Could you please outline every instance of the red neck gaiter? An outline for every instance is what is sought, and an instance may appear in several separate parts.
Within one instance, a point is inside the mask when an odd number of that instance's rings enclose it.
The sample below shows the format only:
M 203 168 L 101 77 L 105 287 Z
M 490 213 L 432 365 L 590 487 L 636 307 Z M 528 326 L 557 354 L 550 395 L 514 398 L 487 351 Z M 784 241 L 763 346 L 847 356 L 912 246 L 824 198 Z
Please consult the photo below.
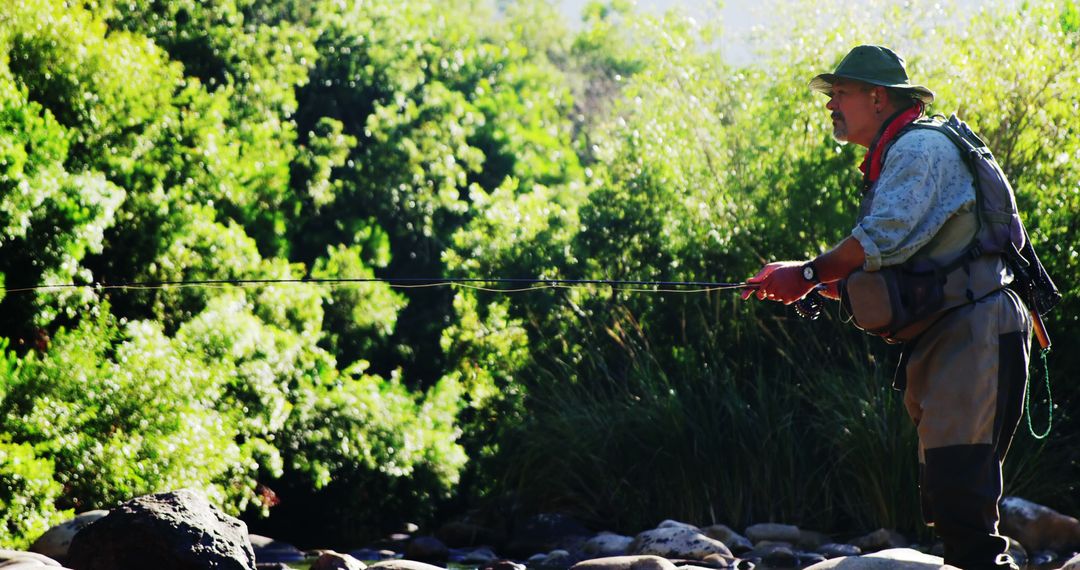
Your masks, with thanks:
M 924 104 L 920 101 L 916 101 L 914 106 L 899 113 L 886 121 L 885 125 L 869 148 L 860 167 L 864 177 L 864 192 L 869 190 L 870 186 L 878 180 L 881 171 L 883 151 L 902 129 L 917 119 L 923 114 Z

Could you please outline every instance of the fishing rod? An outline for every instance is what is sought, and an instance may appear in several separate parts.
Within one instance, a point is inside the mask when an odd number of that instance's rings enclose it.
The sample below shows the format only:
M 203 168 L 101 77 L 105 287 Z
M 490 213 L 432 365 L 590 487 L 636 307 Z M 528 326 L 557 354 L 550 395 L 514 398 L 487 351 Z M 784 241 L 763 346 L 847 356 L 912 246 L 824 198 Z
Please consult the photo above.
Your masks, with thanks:
M 18 293 L 70 289 L 125 290 L 184 288 L 209 288 L 233 286 L 250 286 L 296 284 L 316 284 L 339 285 L 370 283 L 383 283 L 395 288 L 415 288 L 449 286 L 460 286 L 487 291 L 510 293 L 549 288 L 568 288 L 594 286 L 608 286 L 621 291 L 690 293 L 714 291 L 756 289 L 758 284 L 742 282 L 625 280 L 597 279 L 518 278 L 481 278 L 372 277 L 368 278 L 262 278 L 152 281 L 113 283 L 104 282 L 47 284 L 23 287 L 5 287 L 1 289 L 4 293 Z M 525 286 L 516 288 L 488 288 L 484 284 L 495 284 Z

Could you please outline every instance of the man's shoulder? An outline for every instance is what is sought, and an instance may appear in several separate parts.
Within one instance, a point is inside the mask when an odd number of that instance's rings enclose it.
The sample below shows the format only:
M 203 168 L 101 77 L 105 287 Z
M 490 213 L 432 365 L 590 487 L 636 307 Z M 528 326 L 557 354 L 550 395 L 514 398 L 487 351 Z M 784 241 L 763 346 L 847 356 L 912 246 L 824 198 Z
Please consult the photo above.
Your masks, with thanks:
M 889 151 L 889 155 L 934 157 L 940 159 L 949 159 L 962 160 L 959 150 L 950 138 L 946 134 L 935 128 L 919 127 L 913 125 L 905 130 L 900 136 L 895 139 Z
M 911 125 L 895 140 L 894 147 L 901 148 L 936 150 L 943 148 L 955 148 L 955 145 L 949 137 L 942 131 L 929 125 Z

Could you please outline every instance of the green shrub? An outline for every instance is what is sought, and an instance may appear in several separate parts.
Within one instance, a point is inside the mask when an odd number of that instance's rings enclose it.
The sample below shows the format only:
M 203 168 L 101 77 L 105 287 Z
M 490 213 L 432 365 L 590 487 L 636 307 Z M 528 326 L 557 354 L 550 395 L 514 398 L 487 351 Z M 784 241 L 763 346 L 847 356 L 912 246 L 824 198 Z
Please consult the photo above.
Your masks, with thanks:
M 37 455 L 55 464 L 55 478 L 65 489 L 58 502 L 65 508 L 85 509 L 107 508 L 141 494 L 183 487 L 202 489 L 218 504 L 228 504 L 237 490 L 222 487 L 219 480 L 240 459 L 235 429 L 214 410 L 221 390 L 209 367 L 175 347 L 153 322 L 132 322 L 122 328 L 108 316 L 106 305 L 98 317 L 86 319 L 76 330 L 58 332 L 45 354 L 25 357 L 3 396 L 1 428 L 14 442 L 32 444 Z
M 31 542 L 52 526 L 60 522 L 72 513 L 57 511 L 55 505 L 62 492 L 62 485 L 53 478 L 53 467 L 51 461 L 36 456 L 30 444 L 16 444 L 0 440 L 0 548 L 22 550 L 27 548 Z

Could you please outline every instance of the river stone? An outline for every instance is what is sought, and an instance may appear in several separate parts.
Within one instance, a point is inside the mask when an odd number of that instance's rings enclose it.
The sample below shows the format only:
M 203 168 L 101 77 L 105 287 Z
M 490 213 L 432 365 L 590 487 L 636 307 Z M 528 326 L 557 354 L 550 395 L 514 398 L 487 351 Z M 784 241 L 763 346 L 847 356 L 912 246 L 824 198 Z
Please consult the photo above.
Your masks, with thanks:
M 817 548 L 817 552 L 829 559 L 833 558 L 853 556 L 858 556 L 862 554 L 862 550 L 858 547 L 853 545 L 847 544 L 828 543 Z
M 1000 504 L 1001 519 L 1000 528 L 1002 533 L 1018 540 L 1029 553 L 1042 550 L 1065 551 L 1073 551 L 1080 548 L 1080 523 L 1077 519 L 1060 513 L 1047 507 L 1016 497 L 1005 497 Z
M 723 524 L 716 524 L 702 529 L 702 533 L 711 538 L 721 541 L 734 553 L 739 554 L 751 550 L 753 546 L 749 539 Z
M 750 552 L 745 553 L 744 557 L 750 559 L 761 559 L 763 566 L 771 568 L 792 568 L 798 566 L 798 559 L 793 549 L 788 543 L 763 541 Z
M 481 547 L 472 549 L 461 556 L 461 563 L 468 565 L 485 565 L 494 562 L 500 558 L 490 547 Z
M 606 557 L 582 561 L 571 567 L 571 570 L 675 570 L 676 566 L 670 561 L 662 557 L 650 555 L 629 555 L 625 556 Z
M 501 559 L 492 562 L 483 566 L 482 565 L 482 570 L 527 570 L 527 566 L 523 564 L 509 560 Z
M 557 549 L 550 552 L 541 560 L 537 561 L 534 567 L 540 570 L 566 570 L 576 563 L 580 561 L 580 558 L 574 557 L 567 550 Z
M 410 541 L 405 548 L 404 555 L 407 559 L 424 562 L 439 563 L 445 563 L 449 557 L 449 549 L 443 542 L 432 536 L 418 536 Z
M 53 568 L 62 568 L 61 564 L 57 561 L 45 555 L 38 553 L 19 551 L 14 550 L 0 549 L 0 568 L 8 569 Z
M 309 570 L 366 570 L 367 566 L 362 562 L 348 554 L 344 554 L 330 550 L 323 551 L 311 566 Z
M 875 531 L 851 541 L 850 544 L 857 546 L 864 552 L 873 552 L 885 550 L 905 548 L 909 544 L 905 537 L 893 530 L 879 529 Z
M 390 570 L 443 570 L 441 567 L 421 562 L 408 560 L 386 560 L 375 563 L 368 567 L 369 569 Z
M 942 558 L 922 553 L 909 548 L 900 548 L 879 551 L 865 556 L 835 558 L 806 567 L 804 570 L 825 570 L 835 568 L 843 570 L 960 570 L 952 566 L 944 566 Z
M 116 507 L 107 515 L 76 534 L 70 546 L 68 565 L 77 570 L 143 570 L 147 568 L 158 570 L 204 570 L 211 567 L 220 570 L 255 570 L 255 559 L 245 523 L 216 509 L 202 496 L 191 490 L 181 490 L 138 497 Z
M 38 553 L 59 561 L 66 561 L 71 542 L 74 537 L 78 532 L 92 523 L 108 514 L 108 510 L 91 510 L 77 515 L 73 518 L 51 528 L 35 540 L 29 548 L 31 552 Z
M 801 536 L 800 530 L 797 526 L 772 523 L 763 523 L 750 526 L 745 531 L 745 535 L 752 543 L 756 544 L 762 541 L 785 542 L 790 544 L 794 544 L 798 542 Z
M 659 524 L 656 528 L 674 528 L 695 531 L 700 531 L 701 529 L 694 525 L 670 519 L 666 519 Z
M 711 554 L 718 554 L 725 557 L 733 557 L 731 552 L 724 543 L 704 535 L 694 527 L 670 526 L 642 532 L 636 535 L 629 548 L 630 554 L 645 555 L 654 555 L 668 558 L 700 560 Z
M 629 551 L 630 544 L 634 541 L 632 537 L 620 535 L 609 532 L 601 532 L 586 541 L 582 546 L 582 550 L 585 555 L 591 558 L 597 558 L 619 556 L 626 555 Z
M 1060 570 L 1080 570 L 1080 554 L 1077 554 L 1063 565 Z
M 272 538 L 256 534 L 250 534 L 248 538 L 253 550 L 257 564 L 284 563 L 303 561 L 306 555 L 294 545 L 276 540 Z
M 800 535 L 799 540 L 795 543 L 797 547 L 807 550 L 815 550 L 823 544 L 830 542 L 829 537 L 823 533 L 814 531 L 800 529 Z

